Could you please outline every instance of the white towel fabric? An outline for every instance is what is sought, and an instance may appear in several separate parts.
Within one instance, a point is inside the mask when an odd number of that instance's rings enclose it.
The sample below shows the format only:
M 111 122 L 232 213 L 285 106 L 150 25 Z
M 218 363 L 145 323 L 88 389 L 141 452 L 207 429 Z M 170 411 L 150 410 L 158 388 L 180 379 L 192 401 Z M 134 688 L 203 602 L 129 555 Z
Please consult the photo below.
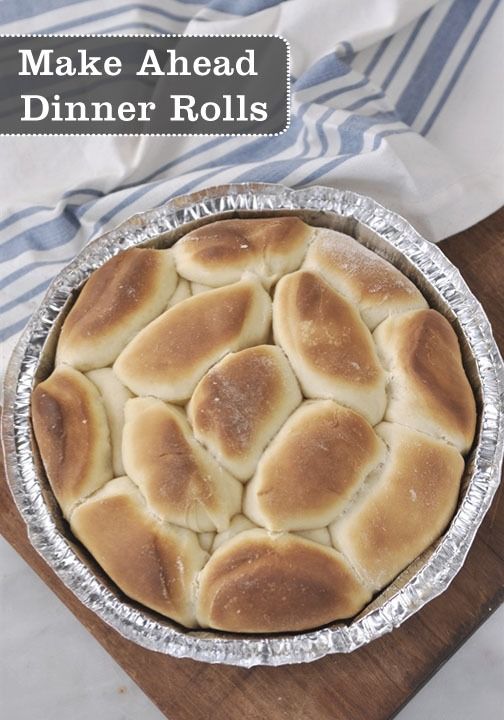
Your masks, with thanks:
M 501 53 L 504 7 L 499 0 L 220 0 L 148 0 L 138 3 L 121 0 L 4 0 L 0 5 L 1 33 L 277 33 L 290 40 L 292 52 L 292 123 L 288 132 L 275 138 L 196 138 L 19 137 L 0 138 L 0 198 L 0 377 L 16 340 L 54 275 L 90 240 L 137 212 L 159 205 L 175 195 L 230 181 L 268 181 L 294 186 L 322 184 L 366 193 L 407 218 L 425 236 L 435 242 L 476 222 L 502 205 L 504 194 L 504 113 Z

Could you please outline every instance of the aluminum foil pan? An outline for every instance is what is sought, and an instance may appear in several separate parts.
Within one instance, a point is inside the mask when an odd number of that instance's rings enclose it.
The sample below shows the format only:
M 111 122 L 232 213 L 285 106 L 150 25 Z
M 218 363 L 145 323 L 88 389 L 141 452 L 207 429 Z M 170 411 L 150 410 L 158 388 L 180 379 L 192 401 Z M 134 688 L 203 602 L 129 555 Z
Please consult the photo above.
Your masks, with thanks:
M 504 367 L 484 312 L 457 271 L 437 247 L 424 239 L 402 218 L 361 194 L 322 187 L 312 187 L 296 191 L 279 185 L 245 184 L 224 186 L 174 199 L 162 207 L 133 217 L 114 230 L 90 243 L 53 281 L 39 310 L 33 315 L 12 356 L 5 379 L 5 406 L 2 432 L 9 483 L 16 503 L 25 521 L 31 543 L 71 591 L 96 614 L 125 637 L 146 648 L 178 657 L 249 667 L 256 665 L 277 665 L 312 661 L 332 653 L 348 653 L 394 629 L 447 587 L 460 569 L 499 483 L 504 439 L 504 415 L 501 408 L 504 389 Z M 52 496 L 35 447 L 30 419 L 30 398 L 34 384 L 50 372 L 58 329 L 76 291 L 96 268 L 123 249 L 136 245 L 168 246 L 196 226 L 228 216 L 263 216 L 294 213 L 312 224 L 331 227 L 348 233 L 390 260 L 418 285 L 432 306 L 438 308 L 453 324 L 461 342 L 465 366 L 477 398 L 479 422 L 476 441 L 468 459 L 457 513 L 444 536 L 408 568 L 355 619 L 347 624 L 335 623 L 311 632 L 270 635 L 242 636 L 210 631 L 189 631 L 125 598 L 73 538 Z

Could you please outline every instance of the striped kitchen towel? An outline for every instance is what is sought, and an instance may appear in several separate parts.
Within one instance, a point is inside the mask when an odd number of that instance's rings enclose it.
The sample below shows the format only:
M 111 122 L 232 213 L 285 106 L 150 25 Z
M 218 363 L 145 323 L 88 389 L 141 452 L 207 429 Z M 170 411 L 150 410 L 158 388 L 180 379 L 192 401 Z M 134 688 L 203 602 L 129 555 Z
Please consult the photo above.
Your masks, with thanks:
M 500 0 L 230 0 L 146 0 L 141 3 L 125 0 L 1 0 L 0 19 L 2 33 L 277 33 L 289 39 L 292 51 L 292 121 L 288 132 L 274 138 L 169 138 L 37 137 L 0 138 L 1 159 L 0 276 L 0 376 L 17 337 L 40 301 L 51 278 L 90 240 L 136 212 L 159 205 L 173 196 L 211 185 L 236 181 L 278 182 L 295 187 L 313 184 L 331 185 L 367 194 L 407 217 L 427 238 L 437 241 L 476 222 L 502 205 L 504 192 L 502 37 L 504 11 Z

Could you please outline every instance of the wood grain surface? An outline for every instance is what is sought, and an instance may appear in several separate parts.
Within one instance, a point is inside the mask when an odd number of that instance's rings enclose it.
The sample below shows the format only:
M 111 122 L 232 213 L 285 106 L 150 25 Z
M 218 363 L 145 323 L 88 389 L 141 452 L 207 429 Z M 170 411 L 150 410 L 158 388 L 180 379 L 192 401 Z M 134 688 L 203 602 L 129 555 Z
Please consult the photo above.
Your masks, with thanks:
M 478 534 L 464 566 L 447 591 L 392 633 L 349 655 L 331 656 L 307 665 L 247 669 L 207 665 L 188 660 L 178 660 L 143 649 L 122 638 L 83 606 L 63 585 L 29 544 L 24 524 L 13 503 L 4 478 L 0 473 L 0 532 L 51 588 L 170 720 L 373 720 L 383 720 L 394 715 L 504 599 L 504 506 L 502 485 Z M 443 242 L 439 245 L 459 269 L 488 314 L 501 350 L 504 346 L 504 209 L 472 228 Z

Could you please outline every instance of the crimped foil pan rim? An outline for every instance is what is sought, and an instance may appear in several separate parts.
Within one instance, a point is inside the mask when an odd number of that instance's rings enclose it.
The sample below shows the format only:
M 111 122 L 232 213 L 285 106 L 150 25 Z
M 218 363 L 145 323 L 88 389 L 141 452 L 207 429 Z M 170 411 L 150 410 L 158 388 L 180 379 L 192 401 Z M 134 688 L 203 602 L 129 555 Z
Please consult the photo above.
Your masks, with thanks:
M 125 637 L 146 648 L 178 657 L 248 667 L 256 665 L 278 665 L 313 661 L 328 654 L 350 652 L 392 630 L 446 589 L 460 569 L 499 484 L 504 442 L 504 415 L 501 408 L 504 391 L 504 366 L 486 315 L 457 270 L 437 247 L 423 239 L 404 219 L 371 199 L 352 192 L 322 187 L 310 187 L 296 191 L 279 185 L 256 183 L 222 186 L 176 198 L 159 208 L 134 216 L 115 229 L 90 243 L 53 281 L 39 309 L 32 317 L 13 352 L 4 381 L 4 412 L 2 431 L 8 481 L 16 503 L 26 523 L 31 543 L 71 591 L 103 620 Z M 429 559 L 405 585 L 380 605 L 348 625 L 334 625 L 310 632 L 273 636 L 238 637 L 212 631 L 189 631 L 123 600 L 103 584 L 76 552 L 62 531 L 58 529 L 42 491 L 31 449 L 30 396 L 41 348 L 65 302 L 70 288 L 77 287 L 92 271 L 121 249 L 135 245 L 197 219 L 231 211 L 308 210 L 333 213 L 356 220 L 406 257 L 434 288 L 456 318 L 474 357 L 481 386 L 482 404 L 479 440 L 472 454 L 470 478 L 464 496 L 448 530 Z

